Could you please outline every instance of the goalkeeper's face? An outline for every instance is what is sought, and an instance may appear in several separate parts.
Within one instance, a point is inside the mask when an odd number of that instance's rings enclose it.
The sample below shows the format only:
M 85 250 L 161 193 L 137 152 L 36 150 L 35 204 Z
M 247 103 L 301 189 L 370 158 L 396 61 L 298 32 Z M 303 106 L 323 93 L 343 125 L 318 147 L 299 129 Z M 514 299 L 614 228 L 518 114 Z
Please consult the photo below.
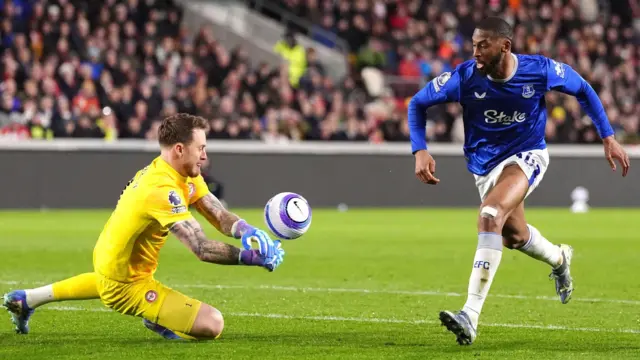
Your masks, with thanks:
M 185 144 L 182 149 L 181 156 L 182 167 L 187 176 L 192 177 L 196 177 L 200 175 L 201 171 L 201 166 L 203 166 L 207 160 L 207 156 L 205 148 L 206 146 L 206 138 L 205 131 L 201 129 L 194 129 L 192 141 L 188 144 Z

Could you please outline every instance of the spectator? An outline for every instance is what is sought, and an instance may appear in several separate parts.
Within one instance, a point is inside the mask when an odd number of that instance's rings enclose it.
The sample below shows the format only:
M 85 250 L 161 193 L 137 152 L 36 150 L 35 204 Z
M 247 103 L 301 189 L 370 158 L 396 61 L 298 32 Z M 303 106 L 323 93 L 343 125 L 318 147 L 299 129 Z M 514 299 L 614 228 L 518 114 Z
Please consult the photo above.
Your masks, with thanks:
M 382 70 L 386 67 L 387 61 L 380 42 L 378 39 L 373 38 L 369 40 L 368 46 L 361 48 L 358 54 L 357 59 L 356 69 L 359 71 L 367 67 L 372 67 L 377 69 Z
M 274 46 L 274 51 L 282 56 L 282 58 L 288 62 L 288 67 L 289 81 L 290 85 L 296 88 L 298 87 L 300 78 L 305 72 L 307 67 L 306 54 L 305 48 L 298 43 L 293 32 L 287 31 L 285 34 L 283 39 Z

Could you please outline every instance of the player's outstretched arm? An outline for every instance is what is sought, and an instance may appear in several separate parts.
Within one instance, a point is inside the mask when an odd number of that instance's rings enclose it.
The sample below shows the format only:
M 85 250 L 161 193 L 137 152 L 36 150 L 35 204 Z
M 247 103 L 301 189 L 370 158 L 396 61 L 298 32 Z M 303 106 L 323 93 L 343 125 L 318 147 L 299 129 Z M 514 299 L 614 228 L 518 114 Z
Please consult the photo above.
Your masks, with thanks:
M 426 136 L 426 113 L 428 108 L 434 105 L 450 102 L 459 101 L 459 88 L 460 78 L 458 72 L 446 72 L 429 82 L 426 86 L 413 96 L 408 105 L 407 119 L 410 131 L 411 153 L 415 155 L 415 175 L 423 182 L 427 184 L 437 184 L 440 180 L 434 176 L 435 170 L 435 162 L 433 158 L 429 153 L 427 149 Z
M 591 85 L 571 67 L 563 63 L 550 59 L 546 59 L 547 73 L 547 86 L 548 90 L 555 90 L 576 97 L 582 108 L 592 120 L 600 137 L 603 141 L 605 149 L 605 156 L 611 167 L 615 172 L 616 168 L 614 160 L 618 161 L 622 167 L 622 176 L 626 176 L 630 167 L 630 163 L 628 155 L 624 149 L 616 140 L 614 135 L 614 131 L 609 121 L 604 108 L 597 94 Z
M 258 250 L 254 249 L 243 250 L 232 245 L 219 241 L 208 239 L 199 223 L 194 219 L 190 219 L 177 222 L 170 227 L 170 231 L 197 256 L 199 260 L 206 262 L 222 265 L 244 265 L 265 267 L 268 271 L 273 271 L 282 263 L 284 255 L 284 251 L 278 247 L 276 251 L 269 256 L 262 255 Z
M 251 248 L 251 243 L 258 243 L 258 252 L 268 258 L 277 252 L 277 245 L 280 243 L 272 241 L 267 233 L 249 224 L 237 215 L 227 210 L 219 200 L 213 194 L 209 193 L 198 200 L 193 204 L 197 211 L 201 214 L 219 231 L 227 236 L 233 237 L 237 239 L 241 239 L 243 246 L 247 250 Z
M 201 226 L 195 219 L 191 219 L 178 222 L 174 224 L 170 227 L 170 231 L 198 257 L 202 261 L 224 265 L 234 265 L 239 264 L 241 249 L 232 245 L 223 242 L 207 239 Z
M 233 236 L 232 229 L 233 231 L 233 226 L 240 218 L 240 217 L 226 209 L 219 199 L 215 197 L 212 193 L 209 193 L 193 203 L 193 205 L 201 215 L 205 217 L 209 223 L 211 223 L 218 231 L 227 236 Z

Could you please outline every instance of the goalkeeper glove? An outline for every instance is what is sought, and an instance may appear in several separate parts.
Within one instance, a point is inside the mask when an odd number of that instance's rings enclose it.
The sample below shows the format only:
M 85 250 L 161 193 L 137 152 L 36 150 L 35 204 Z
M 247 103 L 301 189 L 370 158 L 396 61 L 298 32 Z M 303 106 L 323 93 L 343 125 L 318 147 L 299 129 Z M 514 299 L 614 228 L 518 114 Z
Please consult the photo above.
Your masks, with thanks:
M 276 245 L 274 242 L 266 232 L 250 225 L 241 219 L 236 222 L 232 227 L 232 234 L 234 238 L 240 239 L 245 250 L 250 250 L 254 241 L 258 246 L 258 252 L 268 260 L 276 255 Z
M 274 255 L 270 257 L 266 257 L 260 254 L 258 250 L 254 249 L 244 250 L 240 251 L 239 262 L 241 264 L 252 266 L 259 266 L 263 267 L 272 272 L 283 262 L 285 253 L 284 249 L 281 248 L 281 244 L 279 240 L 274 242 L 275 246 L 276 246 Z

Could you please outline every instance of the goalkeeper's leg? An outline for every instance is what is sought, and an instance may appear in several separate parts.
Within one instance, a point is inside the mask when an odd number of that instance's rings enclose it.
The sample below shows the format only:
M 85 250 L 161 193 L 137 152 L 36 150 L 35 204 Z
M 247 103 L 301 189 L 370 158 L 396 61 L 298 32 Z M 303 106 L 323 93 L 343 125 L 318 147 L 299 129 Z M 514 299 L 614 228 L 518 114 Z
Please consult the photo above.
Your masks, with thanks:
M 155 322 L 144 318 L 143 321 L 144 326 L 167 339 L 178 340 L 210 340 L 219 338 L 224 328 L 224 320 L 219 310 L 207 304 L 202 303 L 196 314 L 195 318 L 192 325 L 186 328 L 181 325 L 185 323 L 184 319 L 173 316 L 165 316 L 158 318 Z M 179 329 L 182 331 L 176 330 L 171 329 Z
M 45 304 L 56 301 L 100 299 L 97 289 L 97 278 L 95 273 L 85 273 L 70 278 L 47 285 L 36 288 L 11 291 L 3 296 L 3 305 L 11 314 L 13 323 L 15 324 L 17 333 L 25 334 L 29 332 L 28 322 L 36 308 Z
M 224 320 L 220 311 L 209 305 L 185 295 L 164 285 L 157 281 L 149 282 L 143 288 L 132 291 L 136 293 L 143 289 L 146 301 L 137 307 L 142 308 L 143 325 L 167 339 L 202 340 L 217 339 L 222 333 L 224 326 Z

